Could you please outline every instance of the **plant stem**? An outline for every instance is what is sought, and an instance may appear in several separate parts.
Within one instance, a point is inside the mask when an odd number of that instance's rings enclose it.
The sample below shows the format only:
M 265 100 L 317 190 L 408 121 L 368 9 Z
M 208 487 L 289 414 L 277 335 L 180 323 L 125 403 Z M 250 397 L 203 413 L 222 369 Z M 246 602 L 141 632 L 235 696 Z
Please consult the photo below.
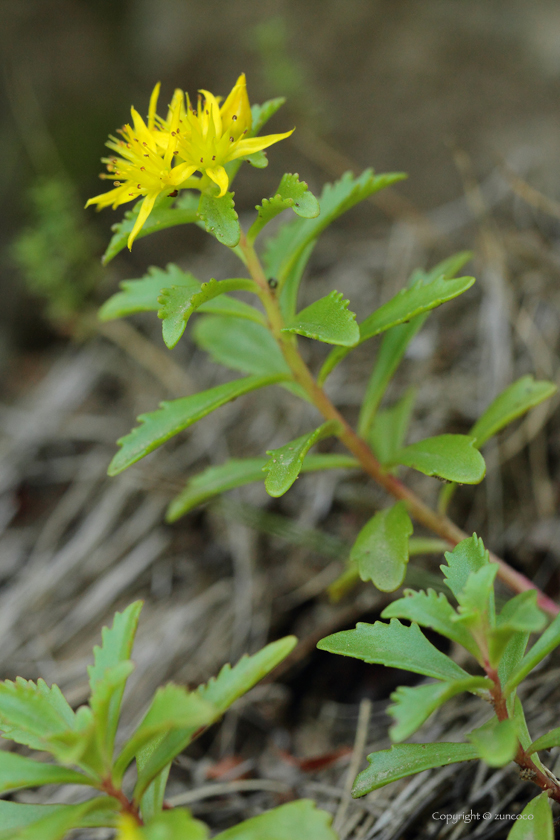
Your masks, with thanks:
M 269 287 L 263 268 L 253 247 L 242 233 L 240 248 L 245 255 L 247 267 L 259 288 L 259 296 L 267 315 L 271 331 L 279 345 L 296 381 L 303 387 L 313 403 L 326 420 L 336 420 L 342 426 L 338 436 L 341 441 L 358 459 L 364 471 L 394 497 L 405 502 L 410 515 L 418 522 L 443 539 L 452 547 L 469 536 L 444 514 L 437 512 L 424 503 L 412 490 L 401 481 L 385 471 L 369 446 L 351 427 L 318 384 L 298 351 L 296 336 L 282 332 L 284 323 L 277 298 Z M 498 577 L 516 593 L 535 589 L 539 606 L 552 617 L 559 613 L 560 608 L 526 577 L 509 566 L 504 560 L 489 551 L 490 559 L 499 565 Z
M 118 800 L 122 808 L 123 813 L 130 814 L 140 826 L 144 824 L 139 812 L 138 806 L 132 801 L 128 799 L 122 790 L 114 785 L 111 778 L 107 778 L 103 780 L 100 789 L 102 790 L 110 796 Z
M 522 770 L 526 771 L 530 779 L 557 802 L 560 802 L 560 785 L 555 778 L 544 773 L 519 743 L 514 760 Z M 485 669 L 487 676 L 493 681 L 493 688 L 491 689 L 492 701 L 498 720 L 503 721 L 510 718 L 507 709 L 507 703 L 496 669 L 491 667 L 489 663 L 485 663 Z

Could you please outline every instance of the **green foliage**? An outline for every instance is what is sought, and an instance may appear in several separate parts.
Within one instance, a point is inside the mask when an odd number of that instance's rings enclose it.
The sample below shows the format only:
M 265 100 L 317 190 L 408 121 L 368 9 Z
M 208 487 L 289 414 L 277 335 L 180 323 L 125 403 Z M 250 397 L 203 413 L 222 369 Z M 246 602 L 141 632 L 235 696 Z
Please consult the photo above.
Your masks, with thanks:
M 299 312 L 298 315 L 281 331 L 287 333 L 293 333 L 331 344 L 350 347 L 358 343 L 359 339 L 359 331 L 356 321 L 356 314 L 348 310 L 349 301 L 344 299 L 342 293 L 334 291 Z
M 491 767 L 501 767 L 510 762 L 516 755 L 518 743 L 516 730 L 512 721 L 508 719 L 499 721 L 495 714 L 487 723 L 468 734 L 468 738 L 477 749 L 478 757 L 483 760 Z
M 185 272 L 173 264 L 168 264 L 165 270 L 155 267 L 150 267 L 146 276 L 140 279 L 123 281 L 120 285 L 121 290 L 108 299 L 99 311 L 98 316 L 101 320 L 105 321 L 123 317 L 140 312 L 152 311 L 157 312 L 160 307 L 158 299 L 162 292 L 170 288 L 182 288 L 186 296 L 193 296 L 201 292 L 202 284 L 189 272 Z M 199 306 L 200 311 L 252 320 L 263 324 L 263 316 L 256 308 L 223 293 L 218 299 L 210 299 Z
M 417 393 L 415 388 L 409 388 L 403 397 L 389 408 L 376 412 L 369 435 L 369 443 L 381 464 L 385 466 L 395 462 L 397 453 L 401 450 L 405 441 Z
M 138 421 L 142 424 L 117 442 L 122 448 L 114 457 L 108 469 L 110 475 L 116 475 L 136 462 L 174 436 L 221 406 L 249 392 L 281 381 L 289 377 L 285 374 L 275 374 L 267 376 L 252 376 L 219 385 L 207 391 L 169 402 L 161 402 L 159 410 L 139 416 Z
M 469 432 L 476 440 L 476 446 L 480 448 L 489 439 L 514 420 L 553 395 L 558 387 L 553 383 L 544 381 L 535 382 L 532 376 L 526 374 L 504 390 L 490 405 L 484 412 Z
M 312 432 L 301 436 L 278 449 L 268 451 L 269 459 L 262 469 L 267 472 L 265 483 L 266 490 L 272 497 L 278 497 L 284 494 L 292 485 L 298 477 L 309 449 L 322 439 L 337 433 L 340 424 L 336 421 L 327 421 Z
M 486 470 L 484 459 L 474 445 L 474 439 L 465 435 L 453 434 L 445 434 L 426 439 L 410 445 L 396 453 L 393 461 L 393 465 L 397 464 L 411 467 L 429 476 L 435 476 L 446 480 L 458 482 L 464 484 L 478 484 L 484 477 Z
M 193 330 L 193 338 L 199 347 L 209 353 L 213 360 L 218 363 L 237 371 L 258 375 L 285 374 L 289 376 L 290 370 L 279 348 L 270 332 L 264 325 L 255 323 L 239 323 L 237 319 L 231 319 L 221 316 L 206 316 L 198 320 Z
M 400 744 L 392 747 L 388 750 L 381 751 L 368 755 L 369 767 L 362 771 L 356 778 L 352 792 L 352 796 L 356 798 L 363 796 L 372 791 L 398 780 L 421 772 L 425 770 L 478 758 L 476 749 L 472 744 L 452 743 L 438 743 L 436 744 Z
M 39 179 L 29 193 L 32 215 L 32 226 L 24 228 L 12 245 L 12 256 L 21 271 L 30 290 L 47 300 L 47 315 L 55 320 L 63 320 L 73 317 L 83 306 L 92 290 L 100 278 L 99 264 L 96 258 L 97 242 L 95 236 L 82 220 L 78 198 L 72 185 L 61 178 Z
M 256 207 L 258 214 L 257 218 L 249 230 L 247 235 L 248 241 L 253 242 L 265 225 L 284 210 L 290 208 L 299 216 L 303 218 L 314 218 L 318 216 L 320 211 L 319 203 L 315 197 L 309 190 L 306 182 L 300 182 L 297 174 L 285 174 L 282 179 L 275 195 L 269 199 L 263 199 L 262 205 Z
M 318 810 L 312 800 L 301 800 L 285 804 L 250 819 L 241 824 L 216 835 L 215 840 L 292 840 L 296 837 L 300 837 L 306 840 L 337 840 L 337 835 L 330 826 L 331 818 L 326 812 Z
M 409 538 L 413 531 L 413 527 L 403 502 L 399 502 L 389 508 L 375 514 L 361 530 L 350 552 L 350 561 L 357 564 L 360 577 L 363 581 L 371 580 L 379 590 L 391 592 L 398 588 L 403 582 L 409 558 Z
M 238 219 L 238 215 L 234 208 L 233 193 L 229 192 L 220 197 L 214 196 L 202 191 L 200 198 L 197 215 L 203 223 L 207 232 L 211 233 L 223 244 L 231 248 L 235 247 L 239 242 L 241 231 Z
M 491 767 L 503 767 L 514 759 L 532 778 L 550 780 L 551 776 L 536 755 L 537 751 L 560 745 L 560 729 L 555 729 L 531 743 L 522 705 L 514 689 L 520 681 L 547 653 L 560 644 L 560 619 L 555 619 L 528 653 L 524 652 L 530 633 L 542 630 L 546 619 L 537 605 L 535 591 L 523 591 L 505 603 L 497 616 L 495 606 L 494 581 L 498 566 L 491 562 L 482 541 L 473 535 L 446 554 L 447 565 L 442 567 L 447 585 L 457 600 L 458 607 L 456 611 L 442 593 L 406 590 L 404 596 L 384 609 L 382 617 L 391 619 L 389 625 L 378 621 L 375 625 L 357 624 L 357 629 L 334 634 L 319 642 L 320 649 L 432 677 L 439 681 L 414 687 L 401 686 L 390 696 L 393 703 L 387 711 L 396 721 L 389 729 L 390 739 L 398 745 L 368 756 L 369 767 L 357 776 L 352 796 L 361 796 L 386 784 L 424 770 L 474 758 L 482 759 Z M 397 744 L 412 735 L 447 700 L 466 690 L 493 704 L 494 714 L 484 725 L 466 734 L 467 744 Z M 486 676 L 470 675 L 432 645 L 420 631 L 418 624 L 436 631 L 462 647 L 478 661 Z M 398 619 L 411 620 L 411 627 L 404 627 Z M 539 796 L 531 807 L 541 808 Z M 551 783 L 539 781 L 541 788 Z
M 248 459 L 231 459 L 219 466 L 212 466 L 190 479 L 183 491 L 172 500 L 166 514 L 167 521 L 173 522 L 197 506 L 224 492 L 244 485 L 262 480 L 264 467 L 268 462 L 268 458 L 250 458 Z M 358 462 L 349 456 L 326 453 L 325 454 L 305 457 L 301 466 L 301 472 L 311 472 L 337 468 L 358 468 Z
M 555 840 L 554 824 L 549 797 L 545 791 L 537 797 L 529 802 L 517 819 L 513 827 L 508 836 L 508 840 Z
M 158 302 L 161 306 L 158 312 L 158 316 L 163 322 L 162 327 L 164 343 L 172 349 L 179 341 L 185 329 L 190 315 L 206 303 L 230 291 L 242 290 L 255 291 L 255 285 L 253 281 L 243 278 L 235 278 L 221 281 L 212 280 L 201 285 L 199 291 L 192 293 L 187 287 L 177 286 L 162 289 Z
M 441 680 L 452 680 L 468 678 L 468 674 L 448 657 L 437 649 L 423 634 L 417 624 L 413 623 L 408 627 L 396 619 L 392 619 L 389 624 L 378 622 L 374 624 L 358 623 L 355 630 L 342 631 L 327 637 L 318 643 L 318 649 L 359 659 L 371 664 L 378 664 L 410 671 Z
M 136 602 L 115 616 L 112 627 L 102 630 L 102 645 L 94 649 L 94 664 L 88 668 L 91 691 L 89 703 L 74 714 L 56 685 L 49 689 L 43 681 L 36 684 L 20 679 L 0 683 L 0 726 L 3 736 L 38 751 L 52 752 L 58 763 L 52 764 L 0 750 L 0 793 L 51 784 L 83 784 L 102 794 L 77 805 L 34 805 L 0 801 L 0 840 L 62 840 L 72 829 L 94 827 L 120 828 L 123 838 L 155 840 L 207 840 L 208 828 L 183 809 L 163 810 L 164 791 L 171 762 L 204 729 L 217 721 L 236 700 L 274 669 L 292 650 L 297 640 L 292 636 L 273 642 L 251 657 L 245 656 L 233 667 L 225 665 L 217 677 L 193 691 L 171 683 L 157 691 L 144 717 L 114 760 L 113 748 L 124 686 L 122 677 L 133 668 L 130 657 L 142 602 Z M 224 836 L 267 838 L 286 839 L 298 820 L 311 839 L 334 840 L 328 815 L 304 800 L 281 807 L 226 832 Z M 124 772 L 136 761 L 138 780 L 131 800 L 121 788 Z M 85 758 L 91 754 L 101 759 L 100 767 L 88 767 Z M 90 728 L 79 727 L 83 709 Z M 83 773 L 64 765 L 82 765 Z M 72 744 L 72 754 L 60 748 Z

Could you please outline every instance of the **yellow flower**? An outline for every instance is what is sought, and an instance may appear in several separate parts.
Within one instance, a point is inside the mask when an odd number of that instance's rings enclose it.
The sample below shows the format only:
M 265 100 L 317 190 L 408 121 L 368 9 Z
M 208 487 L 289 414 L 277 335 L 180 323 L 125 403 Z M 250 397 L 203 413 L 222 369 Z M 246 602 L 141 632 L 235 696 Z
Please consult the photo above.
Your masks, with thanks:
M 151 95 L 147 125 L 135 109 L 131 109 L 133 127 L 127 124 L 120 130 L 121 140 L 111 137 L 106 145 L 119 155 L 101 159 L 107 166 L 108 173 L 99 177 L 114 180 L 114 189 L 90 199 L 85 206 L 96 204 L 99 209 L 110 205 L 114 208 L 133 199 L 143 198 L 141 208 L 128 240 L 129 249 L 151 212 L 158 195 L 184 188 L 209 190 L 214 182 L 219 186 L 219 197 L 224 196 L 230 183 L 224 164 L 237 159 L 246 158 L 291 135 L 292 131 L 260 137 L 246 137 L 252 126 L 252 116 L 246 88 L 245 74 L 241 74 L 224 103 L 220 106 L 220 100 L 208 91 L 201 89 L 196 110 L 191 104 L 188 95 L 178 89 L 174 92 L 166 121 L 156 114 L 160 84 L 156 85 Z M 202 177 L 193 177 L 196 171 L 202 173 Z
M 151 99 L 148 126 L 134 108 L 130 109 L 134 126 L 126 125 L 119 131 L 123 139 L 111 137 L 106 145 L 119 155 L 101 159 L 107 166 L 108 174 L 101 174 L 101 179 L 113 179 L 115 188 L 88 200 L 86 207 L 92 204 L 97 204 L 99 210 L 110 205 L 114 208 L 129 201 L 143 197 L 141 208 L 128 240 L 129 249 L 148 217 L 158 196 L 162 193 L 190 185 L 188 178 L 196 171 L 196 166 L 186 163 L 172 166 L 176 154 L 177 138 L 174 130 L 178 124 L 179 114 L 175 114 L 166 148 L 162 151 L 158 147 L 154 125 L 156 99 L 160 84 L 157 84 Z
M 232 90 L 221 107 L 218 98 L 208 91 L 201 89 L 196 110 L 186 95 L 186 109 L 181 91 L 176 90 L 171 104 L 167 122 L 161 121 L 160 141 L 168 144 L 170 139 L 178 140 L 177 148 L 179 159 L 196 167 L 206 178 L 201 180 L 200 189 L 208 185 L 208 178 L 220 188 L 219 196 L 223 196 L 228 189 L 229 179 L 224 167 L 227 162 L 252 155 L 291 135 L 293 131 L 261 137 L 247 138 L 252 126 L 252 116 L 247 92 L 245 75 L 241 74 Z M 180 125 L 174 136 L 171 125 Z

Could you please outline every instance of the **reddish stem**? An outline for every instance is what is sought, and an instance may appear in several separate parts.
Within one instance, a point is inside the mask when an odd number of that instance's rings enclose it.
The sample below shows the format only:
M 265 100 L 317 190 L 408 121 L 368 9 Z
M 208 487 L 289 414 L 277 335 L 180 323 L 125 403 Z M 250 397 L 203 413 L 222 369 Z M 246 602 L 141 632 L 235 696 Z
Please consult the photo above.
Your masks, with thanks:
M 115 787 L 111 778 L 107 778 L 102 781 L 101 789 L 110 796 L 114 798 L 120 803 L 123 812 L 131 815 L 140 826 L 144 824 L 137 805 L 134 801 L 129 800 L 120 788 Z

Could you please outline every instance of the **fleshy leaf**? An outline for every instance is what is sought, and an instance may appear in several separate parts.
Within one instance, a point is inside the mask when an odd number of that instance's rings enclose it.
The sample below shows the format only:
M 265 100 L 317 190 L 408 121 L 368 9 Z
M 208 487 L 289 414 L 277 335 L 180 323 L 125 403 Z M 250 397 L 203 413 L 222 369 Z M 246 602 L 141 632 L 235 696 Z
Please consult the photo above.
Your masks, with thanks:
M 394 297 L 374 312 L 360 324 L 360 343 L 393 327 L 409 321 L 416 316 L 431 310 L 467 291 L 475 282 L 475 277 L 465 277 L 449 279 L 442 275 L 427 285 L 421 280 L 417 280 L 414 284 L 403 289 Z
M 530 801 L 517 818 L 506 840 L 554 840 L 554 822 L 549 798 L 545 790 L 539 795 Z
M 397 780 L 420 773 L 425 770 L 474 759 L 479 756 L 473 744 L 455 743 L 443 743 L 432 744 L 404 744 L 396 745 L 387 750 L 381 751 L 368 755 L 369 767 L 362 771 L 357 777 L 352 790 L 352 796 L 357 798 Z
M 560 746 L 560 726 L 548 732 L 534 741 L 527 750 L 528 755 L 540 750 L 548 750 L 554 747 Z
M 506 603 L 497 618 L 496 627 L 489 635 L 488 641 L 489 645 L 490 661 L 494 664 L 500 661 L 505 649 L 514 636 L 521 636 L 542 630 L 546 623 L 546 616 L 537 605 L 537 593 L 535 589 L 519 593 Z
M 207 231 L 213 235 L 223 244 L 231 248 L 235 247 L 239 243 L 241 231 L 238 219 L 238 215 L 234 208 L 233 193 L 227 192 L 222 198 L 202 192 L 200 198 L 197 215 L 204 224 Z
M 314 218 L 318 216 L 320 211 L 319 203 L 315 197 L 309 190 L 306 182 L 300 182 L 297 174 L 285 174 L 274 196 L 269 199 L 263 199 L 262 205 L 257 206 L 258 216 L 248 232 L 247 238 L 252 243 L 265 225 L 281 212 L 290 208 L 299 216 L 305 218 Z
M 440 682 L 415 687 L 401 686 L 390 696 L 394 705 L 388 706 L 387 713 L 395 719 L 396 723 L 391 726 L 389 731 L 392 741 L 399 742 L 409 738 L 427 719 L 434 711 L 454 696 L 467 691 L 475 693 L 492 687 L 492 681 L 484 677 L 470 677 L 448 682 Z
M 35 683 L 18 677 L 14 682 L 7 680 L 0 684 L 0 728 L 4 737 L 38 750 L 48 750 L 48 740 L 75 728 L 76 722 L 75 714 L 67 703 L 57 686 L 48 687 L 42 679 Z
M 395 456 L 394 463 L 411 467 L 429 476 L 434 476 L 464 484 L 477 484 L 481 482 L 486 472 L 486 467 L 483 457 L 474 445 L 474 439 L 465 435 L 453 434 L 445 434 L 425 439 L 410 445 L 399 451 Z
M 173 264 L 168 264 L 165 270 L 155 267 L 150 267 L 146 276 L 136 280 L 125 280 L 120 285 L 121 290 L 108 299 L 99 311 L 98 316 L 101 320 L 105 321 L 123 317 L 140 312 L 159 310 L 158 298 L 164 289 L 180 287 L 186 296 L 196 295 L 201 289 L 201 284 L 191 273 L 182 271 L 179 267 Z M 207 301 L 199 307 L 201 311 L 227 316 L 242 318 L 264 323 L 263 315 L 254 307 L 244 302 L 222 294 L 219 298 Z
M 500 658 L 498 669 L 498 675 L 501 685 L 504 686 L 509 680 L 512 675 L 519 665 L 524 655 L 530 634 L 529 632 L 517 631 L 511 637 L 505 646 Z
M 109 475 L 116 475 L 142 458 L 174 436 L 224 404 L 256 389 L 277 383 L 287 378 L 284 374 L 274 374 L 269 376 L 251 376 L 232 382 L 225 383 L 203 392 L 175 400 L 162 402 L 158 410 L 137 417 L 141 425 L 135 428 L 126 436 L 117 441 L 121 448 L 114 457 L 108 469 Z
M 385 465 L 393 461 L 397 453 L 403 446 L 406 437 L 416 396 L 416 388 L 409 388 L 403 397 L 391 407 L 378 412 L 375 416 L 369 436 L 369 443 L 381 464 Z
M 414 530 L 404 502 L 400 501 L 388 509 L 376 513 L 361 530 L 350 552 L 350 561 L 357 563 L 360 576 L 363 581 L 371 580 L 378 589 L 391 592 L 398 588 L 404 580 L 409 557 L 408 540 Z
M 251 458 L 249 459 L 231 459 L 221 465 L 210 467 L 193 477 L 187 484 L 183 491 L 174 498 L 167 509 L 166 518 L 168 522 L 173 522 L 197 506 L 220 494 L 237 487 L 262 480 L 264 466 L 268 462 L 268 458 Z M 303 460 L 302 472 L 311 472 L 321 470 L 341 468 L 346 469 L 359 468 L 359 462 L 350 456 L 326 453 L 318 456 L 308 456 Z
M 360 324 L 360 343 L 387 330 L 393 329 L 402 324 L 411 322 L 417 325 L 414 334 L 421 325 L 416 319 L 423 315 L 425 319 L 431 310 L 467 291 L 475 281 L 473 277 L 462 277 L 451 279 L 458 269 L 467 261 L 465 254 L 457 254 L 449 260 L 445 260 L 429 272 L 417 271 L 411 277 L 406 288 L 401 290 L 397 295 L 374 312 Z M 336 349 L 331 352 L 323 365 L 319 378 L 323 382 L 328 375 L 348 354 L 349 350 Z
M 426 592 L 407 589 L 404 593 L 404 597 L 393 602 L 387 606 L 381 614 L 382 618 L 399 618 L 413 621 L 424 627 L 429 627 L 447 638 L 461 645 L 478 658 L 480 654 L 477 646 L 471 635 L 462 624 L 454 620 L 456 613 L 443 593 L 437 593 L 431 588 Z
M 199 347 L 209 353 L 216 362 L 232 369 L 246 373 L 263 375 L 277 373 L 290 374 L 290 370 L 275 340 L 270 332 L 263 324 L 239 323 L 235 320 L 217 316 L 207 316 L 198 320 L 192 332 L 195 341 Z
M 501 767 L 513 760 L 517 751 L 518 741 L 515 727 L 511 720 L 507 719 L 500 722 L 495 715 L 487 723 L 468 734 L 468 738 L 477 750 L 479 758 L 483 760 L 491 767 Z
M 478 626 L 484 634 L 488 628 L 493 628 L 495 624 L 494 591 L 494 581 L 498 571 L 498 564 L 492 563 L 470 574 L 461 592 L 457 597 L 459 604 L 457 620 L 461 622 L 467 627 L 472 630 Z
M 174 197 L 163 195 L 156 200 L 154 207 L 143 227 L 137 234 L 136 240 L 153 233 L 177 225 L 198 222 L 197 213 L 198 200 L 192 193 L 187 196 L 183 196 L 182 206 L 173 208 Z M 143 199 L 135 204 L 132 210 L 126 211 L 122 221 L 112 226 L 114 233 L 102 259 L 103 266 L 107 264 L 122 250 L 126 247 L 129 236 L 134 226 L 143 201 Z
M 467 582 L 469 575 L 490 564 L 489 555 L 482 540 L 474 533 L 472 536 L 463 540 L 450 552 L 445 552 L 445 558 L 448 565 L 440 567 L 444 575 L 445 582 L 455 596 L 459 598 Z
M 181 808 L 175 808 L 170 810 L 160 811 L 147 821 L 146 825 L 141 829 L 136 828 L 133 836 L 122 830 L 118 838 L 129 840 L 206 840 L 209 836 L 208 827 L 200 821 L 195 819 L 189 812 Z
M 7 801 L 0 801 L 0 840 L 62 840 L 70 829 L 103 826 L 110 827 L 116 825 L 119 807 L 117 801 L 108 797 L 99 797 L 77 805 L 68 805 L 64 804 L 48 805 L 25 804 Z
M 490 438 L 515 419 L 553 395 L 558 388 L 554 383 L 546 381 L 535 381 L 530 374 L 522 377 L 505 389 L 488 407 L 473 427 L 469 434 L 476 439 L 475 445 L 479 448 Z
M 302 799 L 294 802 L 290 802 L 248 819 L 239 824 L 224 831 L 215 836 L 215 840 L 293 840 L 298 837 L 302 840 L 337 840 L 338 836 L 331 827 L 331 815 L 324 811 L 318 809 L 313 801 Z
M 359 331 L 355 314 L 348 309 L 349 301 L 343 298 L 343 294 L 333 290 L 329 295 L 325 296 L 299 312 L 293 320 L 281 332 L 293 333 L 324 342 L 347 347 L 354 346 L 359 340 Z
M 429 642 L 415 622 L 408 626 L 402 624 L 396 619 L 392 619 L 389 624 L 379 621 L 374 624 L 358 623 L 355 630 L 342 631 L 322 639 L 316 646 L 321 650 L 360 659 L 371 664 L 380 664 L 409 671 L 442 680 L 452 680 L 468 678 L 469 674 Z
M 368 168 L 357 179 L 348 171 L 337 183 L 325 185 L 319 201 L 321 214 L 315 219 L 295 219 L 282 226 L 278 234 L 268 241 L 265 256 L 265 263 L 268 274 L 278 279 L 281 287 L 281 305 L 286 319 L 292 319 L 296 310 L 298 286 L 305 264 L 301 264 L 302 255 L 310 256 L 313 244 L 322 231 L 339 216 L 370 195 L 404 178 L 403 173 L 391 173 L 375 176 L 372 170 Z M 299 262 L 299 268 L 297 272 L 292 271 Z
M 94 646 L 94 665 L 87 667 L 91 691 L 90 705 L 95 718 L 98 741 L 103 744 L 105 757 L 111 760 L 122 700 L 127 678 L 133 668 L 130 659 L 139 617 L 143 601 L 135 601 L 121 613 L 115 612 L 112 628 L 102 627 L 102 646 Z
M 505 688 L 505 692 L 508 693 L 516 687 L 540 661 L 553 650 L 560 645 L 560 613 L 554 619 L 531 648 L 525 655 L 511 676 Z
M 206 303 L 227 292 L 238 290 L 254 291 L 255 287 L 254 282 L 245 278 L 234 278 L 221 281 L 211 279 L 208 283 L 203 283 L 195 293 L 183 286 L 174 286 L 162 289 L 157 301 L 161 307 L 158 311 L 158 317 L 163 320 L 162 328 L 164 341 L 167 347 L 174 348 L 185 330 L 190 315 Z
M 270 457 L 262 469 L 266 472 L 265 486 L 269 495 L 276 497 L 283 495 L 291 487 L 298 477 L 303 465 L 305 457 L 310 448 L 327 436 L 335 435 L 340 428 L 340 424 L 336 421 L 327 421 L 312 432 L 301 436 L 276 450 L 266 451 Z
M 0 753 L 0 794 L 24 788 L 29 788 L 47 784 L 91 784 L 91 780 L 82 774 L 67 768 L 34 760 L 3 749 Z
M 236 699 L 248 691 L 290 653 L 297 641 L 295 637 L 289 636 L 268 645 L 252 657 L 244 656 L 233 668 L 229 665 L 225 665 L 216 678 L 212 678 L 206 685 L 199 686 L 195 693 L 201 700 L 212 706 L 215 710 L 214 720 L 218 719 Z M 145 748 L 145 755 L 138 761 L 139 767 L 138 781 L 135 790 L 135 798 L 139 799 L 152 781 L 163 768 L 190 743 L 197 731 L 189 727 L 183 730 L 179 729 L 169 733 L 152 745 L 148 744 Z
M 217 710 L 213 705 L 204 700 L 195 692 L 190 692 L 182 686 L 170 683 L 158 689 L 145 716 L 130 739 L 125 744 L 115 764 L 114 777 L 117 782 L 121 781 L 124 772 L 134 757 L 151 742 L 160 742 L 165 735 L 179 729 L 183 739 L 185 730 L 195 733 L 199 728 L 207 726 L 217 718 Z M 171 754 L 168 759 L 163 761 L 163 766 L 175 756 Z

